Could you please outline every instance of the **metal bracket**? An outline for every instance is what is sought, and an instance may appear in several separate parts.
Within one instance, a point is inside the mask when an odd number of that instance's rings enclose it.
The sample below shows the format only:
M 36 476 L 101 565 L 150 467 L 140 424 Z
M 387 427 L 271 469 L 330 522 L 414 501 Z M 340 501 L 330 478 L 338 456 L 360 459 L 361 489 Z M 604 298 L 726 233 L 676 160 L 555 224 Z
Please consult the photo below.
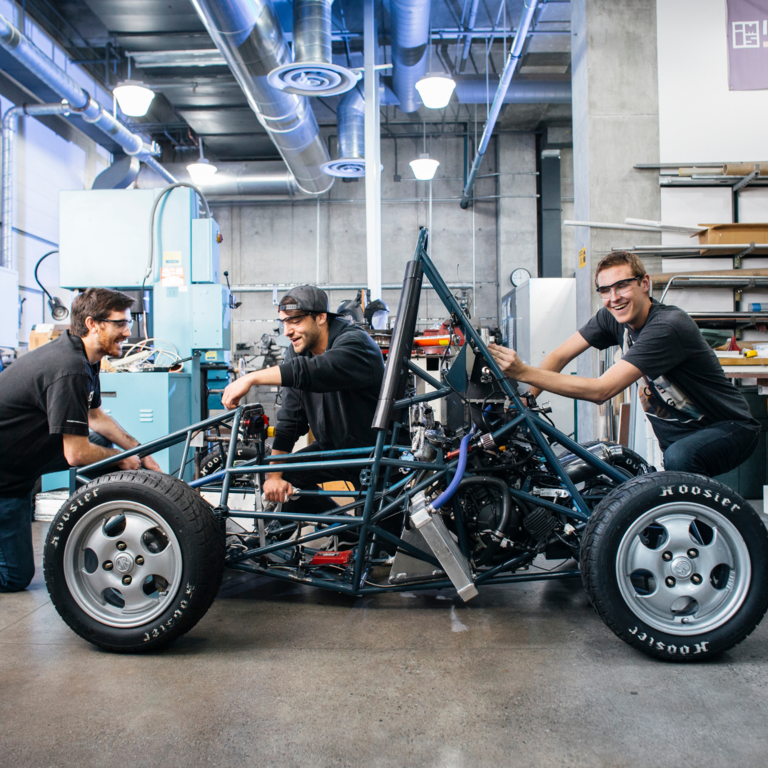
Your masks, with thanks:
M 360 471 L 360 481 L 362 487 L 367 487 L 371 485 L 372 479 L 372 469 L 367 468 Z
M 733 257 L 733 269 L 740 269 L 742 266 L 742 258 L 752 253 L 756 248 L 755 242 L 751 242 L 748 248 L 745 249 Z
M 754 170 L 750 174 L 746 176 L 738 182 L 732 187 L 733 192 L 737 192 L 748 184 L 760 175 L 759 165 L 755 163 Z

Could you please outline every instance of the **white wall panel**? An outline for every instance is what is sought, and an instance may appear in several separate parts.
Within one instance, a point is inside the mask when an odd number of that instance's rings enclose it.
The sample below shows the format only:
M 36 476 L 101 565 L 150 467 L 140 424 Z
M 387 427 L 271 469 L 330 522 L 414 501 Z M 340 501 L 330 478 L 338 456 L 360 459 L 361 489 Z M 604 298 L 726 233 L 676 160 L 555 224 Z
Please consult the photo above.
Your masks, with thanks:
M 730 91 L 728 85 L 728 62 L 725 0 L 657 0 L 660 162 L 681 163 L 764 160 L 766 152 L 765 126 L 768 121 L 768 90 L 744 91 Z
M 751 188 L 747 187 L 739 192 L 738 205 L 739 221 L 745 223 L 761 223 L 768 222 L 768 188 L 762 187 L 755 187 Z

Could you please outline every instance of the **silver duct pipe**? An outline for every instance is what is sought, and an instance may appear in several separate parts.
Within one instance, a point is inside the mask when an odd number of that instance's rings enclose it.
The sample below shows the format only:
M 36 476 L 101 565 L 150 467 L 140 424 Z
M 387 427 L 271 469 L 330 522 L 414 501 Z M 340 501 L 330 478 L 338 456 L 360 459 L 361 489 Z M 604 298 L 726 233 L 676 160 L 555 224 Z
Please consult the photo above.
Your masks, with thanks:
M 393 69 L 393 89 L 400 102 L 399 110 L 408 113 L 416 112 L 422 104 L 415 87 L 416 82 L 426 75 L 427 57 L 427 48 L 429 40 L 430 0 L 391 0 L 390 10 L 391 18 L 392 57 Z
M 358 79 L 357 73 L 332 63 L 332 23 L 331 10 L 332 0 L 293 0 L 293 43 L 294 62 L 282 65 L 271 71 L 268 80 L 273 87 L 286 92 L 306 96 L 329 96 L 344 93 L 354 86 Z
M 503 98 L 503 104 L 566 103 L 571 103 L 572 97 L 571 81 L 557 81 L 520 80 L 511 82 Z M 457 79 L 455 91 L 460 103 L 467 104 L 487 104 L 489 99 L 486 78 L 481 76 Z
M 267 77 L 276 68 L 290 62 L 290 53 L 270 0 L 191 0 L 217 47 L 224 57 L 258 119 L 268 133 L 294 177 L 299 188 L 305 193 L 315 195 L 328 191 L 334 180 L 322 172 L 321 166 L 330 159 L 313 113 L 306 98 L 278 90 L 269 85 Z
M 71 77 L 42 52 L 0 13 L 0 45 L 70 104 L 70 111 L 80 114 L 86 122 L 92 123 L 110 137 L 123 148 L 126 154 L 136 156 L 149 164 L 169 182 L 176 181 L 154 159 L 153 155 L 159 154 L 159 148 L 154 144 L 146 144 L 141 137 L 133 133 L 106 111 Z
M 345 94 L 339 102 L 337 111 L 339 155 L 338 159 L 324 164 L 323 169 L 325 173 L 333 176 L 351 178 L 365 177 L 365 101 L 358 87 L 354 88 Z
M 13 159 L 16 142 L 18 119 L 23 116 L 64 115 L 70 114 L 71 109 L 66 102 L 53 104 L 41 104 L 17 106 L 7 110 L 2 120 L 2 235 L 0 243 L 0 267 L 16 271 L 17 267 L 15 262 L 12 245 L 14 189 Z
M 464 71 L 470 50 L 472 41 L 472 36 L 467 34 L 464 40 L 464 44 L 462 52 L 461 61 L 459 65 L 459 74 Z M 466 29 L 469 33 L 474 30 L 479 4 L 479 0 L 472 0 L 472 4 Z
M 332 50 L 331 31 L 332 27 L 331 12 L 332 0 L 295 0 L 293 7 L 294 62 L 317 62 L 332 63 Z
M 524 0 L 519 24 L 493 101 L 467 182 L 463 191 L 460 205 L 462 209 L 467 209 L 475 179 L 479 171 L 507 91 L 517 66 L 538 4 L 538 0 Z
M 207 197 L 214 201 L 218 197 L 245 196 L 267 200 L 299 197 L 303 197 L 292 175 L 281 161 L 235 162 L 216 162 L 218 172 L 205 182 L 196 184 Z M 136 187 L 142 189 L 163 187 L 167 186 L 166 182 L 149 168 L 143 167 L 136 180 Z M 186 164 L 167 164 L 168 170 L 182 182 L 191 182 L 191 178 L 186 168 Z

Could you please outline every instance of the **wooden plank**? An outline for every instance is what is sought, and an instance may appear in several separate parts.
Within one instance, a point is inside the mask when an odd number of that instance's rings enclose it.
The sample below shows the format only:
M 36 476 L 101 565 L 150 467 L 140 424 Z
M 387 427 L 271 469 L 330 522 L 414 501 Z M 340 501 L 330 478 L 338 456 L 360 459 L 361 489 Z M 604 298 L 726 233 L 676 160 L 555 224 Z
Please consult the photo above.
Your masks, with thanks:
M 722 366 L 768 366 L 768 358 L 753 357 L 749 358 L 743 357 L 731 357 L 727 358 L 718 358 Z
M 618 443 L 623 446 L 629 448 L 630 420 L 630 416 L 631 408 L 630 403 L 622 403 L 619 408 L 619 420 Z

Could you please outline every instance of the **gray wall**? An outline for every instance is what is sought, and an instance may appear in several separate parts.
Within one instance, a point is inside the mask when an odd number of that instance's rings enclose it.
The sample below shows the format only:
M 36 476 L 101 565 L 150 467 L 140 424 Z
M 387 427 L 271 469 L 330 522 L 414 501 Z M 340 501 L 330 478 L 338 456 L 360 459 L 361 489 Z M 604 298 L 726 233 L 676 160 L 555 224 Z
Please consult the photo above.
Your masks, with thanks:
M 656 0 L 573 0 L 571 7 L 573 110 L 574 219 L 621 223 L 626 216 L 655 220 L 659 219 L 660 201 L 657 177 L 634 169 L 634 164 L 659 162 L 658 93 L 656 43 Z M 660 242 L 657 233 L 625 232 L 577 227 L 575 231 L 574 249 L 586 248 L 586 266 L 576 269 L 577 293 L 577 321 L 580 326 L 602 305 L 594 289 L 593 279 L 596 265 L 613 247 Z M 585 440 L 597 438 L 597 409 L 591 404 L 579 403 L 579 439 Z M 597 376 L 597 353 L 589 351 L 578 357 L 578 373 L 582 376 Z M 656 264 L 649 258 L 645 265 L 651 272 Z
M 534 143 L 533 134 L 511 134 L 492 139 L 474 193 L 479 200 L 466 211 L 459 207 L 463 180 L 464 142 L 462 138 L 427 139 L 429 153 L 441 163 L 432 186 L 433 199 L 430 255 L 447 283 L 473 283 L 473 252 L 476 295 L 472 314 L 478 325 L 497 325 L 500 274 L 502 292 L 509 290 L 509 274 L 515 266 L 526 266 L 536 275 L 536 199 Z M 329 193 L 320 200 L 215 206 L 214 213 L 225 239 L 221 247 L 222 269 L 229 269 L 231 284 L 366 283 L 365 182 L 343 183 L 338 179 Z M 415 181 L 407 163 L 422 151 L 422 139 L 398 139 L 398 171 L 403 181 L 394 183 L 394 145 L 392 139 L 382 138 L 382 260 L 383 284 L 401 284 L 406 262 L 412 258 L 420 226 L 429 226 L 429 183 Z M 251 342 L 273 329 L 277 311 L 270 293 L 240 293 L 241 306 L 233 315 L 233 350 L 237 342 Z M 442 321 L 447 314 L 431 290 L 424 291 L 419 315 L 424 325 Z M 386 290 L 383 297 L 395 315 L 400 290 Z M 355 290 L 330 292 L 331 306 L 355 295 Z

